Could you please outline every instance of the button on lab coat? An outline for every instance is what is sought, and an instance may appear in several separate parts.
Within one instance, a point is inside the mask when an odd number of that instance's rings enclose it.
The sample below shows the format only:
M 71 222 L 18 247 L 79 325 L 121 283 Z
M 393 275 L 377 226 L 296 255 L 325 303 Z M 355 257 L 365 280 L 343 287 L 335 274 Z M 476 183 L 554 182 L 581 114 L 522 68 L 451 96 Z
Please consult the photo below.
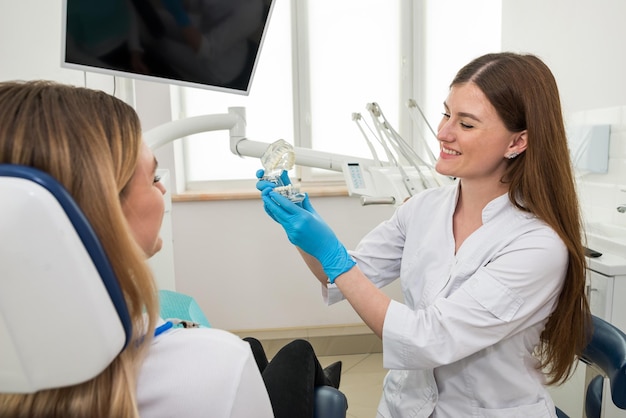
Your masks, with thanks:
M 555 417 L 555 407 L 544 386 L 544 375 L 537 369 L 538 361 L 533 355 L 548 317 L 555 308 L 568 263 L 568 255 L 565 245 L 553 230 L 537 218 L 514 207 L 506 194 L 491 201 L 482 212 L 483 225 L 464 241 L 455 255 L 452 219 L 458 196 L 458 185 L 425 190 L 399 207 L 391 219 L 382 223 L 368 234 L 351 254 L 364 274 L 380 288 L 400 277 L 405 302 L 392 301 L 386 314 L 383 330 L 383 366 L 389 371 L 385 379 L 378 417 Z M 329 304 L 344 298 L 333 284 L 323 293 Z

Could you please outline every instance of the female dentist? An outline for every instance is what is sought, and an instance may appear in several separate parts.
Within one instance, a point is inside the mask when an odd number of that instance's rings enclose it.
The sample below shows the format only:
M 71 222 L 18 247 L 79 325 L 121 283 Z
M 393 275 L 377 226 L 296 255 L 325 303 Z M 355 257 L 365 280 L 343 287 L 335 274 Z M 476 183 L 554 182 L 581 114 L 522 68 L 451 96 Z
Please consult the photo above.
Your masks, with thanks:
M 383 343 L 383 366 L 388 369 L 377 417 L 556 417 L 555 407 L 544 385 L 560 383 L 568 378 L 587 340 L 591 316 L 584 293 L 586 263 L 581 238 L 581 222 L 556 82 L 548 67 L 535 56 L 499 52 L 479 57 L 462 68 L 451 83 L 437 135 L 441 147 L 436 171 L 459 180 L 456 184 L 424 191 L 400 206 L 392 217 L 366 235 L 354 251 L 348 252 L 306 199 L 298 206 L 274 191 L 271 183 L 262 180 L 257 183 L 267 213 L 283 227 L 291 243 L 297 246 L 309 268 L 322 283 L 324 296 L 330 304 L 345 298 Z M 379 289 L 398 278 L 402 281 L 404 304 L 391 299 Z

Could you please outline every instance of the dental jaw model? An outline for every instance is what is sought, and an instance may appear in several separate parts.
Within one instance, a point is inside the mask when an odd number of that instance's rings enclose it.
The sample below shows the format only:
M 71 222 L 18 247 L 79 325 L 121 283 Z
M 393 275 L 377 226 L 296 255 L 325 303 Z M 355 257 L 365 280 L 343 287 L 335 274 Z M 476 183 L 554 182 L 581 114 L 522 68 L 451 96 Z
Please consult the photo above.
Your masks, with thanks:
M 304 198 L 306 194 L 300 193 L 299 188 L 289 183 L 285 184 L 281 177 L 282 171 L 287 171 L 294 167 L 295 157 L 293 146 L 284 140 L 282 139 L 270 144 L 260 159 L 264 170 L 263 180 L 272 182 L 277 185 L 274 190 L 294 202 L 299 204 Z

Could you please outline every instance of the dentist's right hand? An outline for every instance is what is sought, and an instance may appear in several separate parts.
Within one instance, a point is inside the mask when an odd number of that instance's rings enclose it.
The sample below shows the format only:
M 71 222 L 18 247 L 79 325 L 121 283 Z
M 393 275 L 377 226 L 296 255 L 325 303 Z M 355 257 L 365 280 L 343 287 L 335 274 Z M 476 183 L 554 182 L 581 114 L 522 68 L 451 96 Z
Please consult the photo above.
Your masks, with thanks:
M 300 206 L 294 203 L 287 198 L 273 191 L 273 187 L 262 188 L 261 196 L 267 213 L 284 228 L 290 242 L 318 260 L 331 283 L 340 275 L 348 271 L 356 264 L 347 251 L 330 228 L 317 213 L 312 206 L 307 195 Z

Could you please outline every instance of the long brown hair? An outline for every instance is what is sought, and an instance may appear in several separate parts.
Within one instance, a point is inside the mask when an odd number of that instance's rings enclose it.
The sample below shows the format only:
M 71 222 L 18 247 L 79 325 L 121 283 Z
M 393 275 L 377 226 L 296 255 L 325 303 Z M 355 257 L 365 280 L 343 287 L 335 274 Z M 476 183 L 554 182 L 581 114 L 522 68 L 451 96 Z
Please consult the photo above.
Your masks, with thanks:
M 82 384 L 30 394 L 0 394 L 0 417 L 58 417 L 81 416 L 119 418 L 117 417 L 139 417 L 135 397 L 137 372 L 151 340 L 149 330 L 154 329 L 158 312 L 158 301 L 155 284 L 142 252 L 133 238 L 122 211 L 119 195 L 135 172 L 141 145 L 141 130 L 139 120 L 134 110 L 124 102 L 103 92 L 44 81 L 0 83 L 0 163 L 20 164 L 37 168 L 51 174 L 67 189 L 87 217 L 105 249 L 123 291 L 133 325 L 133 337 L 125 350 L 98 376 Z
M 591 316 L 585 292 L 586 261 L 582 239 L 582 222 L 570 158 L 557 84 L 549 68 L 536 56 L 505 52 L 485 55 L 474 60 L 459 71 L 451 85 L 471 82 L 479 87 L 494 107 L 507 128 L 512 132 L 527 131 L 528 147 L 524 152 L 510 162 L 502 181 L 510 184 L 509 198 L 513 204 L 522 210 L 533 214 L 553 228 L 567 247 L 569 260 L 565 279 L 556 308 L 549 318 L 542 334 L 539 355 L 550 384 L 563 383 L 575 369 L 575 360 L 582 352 L 589 339 L 591 328 Z

